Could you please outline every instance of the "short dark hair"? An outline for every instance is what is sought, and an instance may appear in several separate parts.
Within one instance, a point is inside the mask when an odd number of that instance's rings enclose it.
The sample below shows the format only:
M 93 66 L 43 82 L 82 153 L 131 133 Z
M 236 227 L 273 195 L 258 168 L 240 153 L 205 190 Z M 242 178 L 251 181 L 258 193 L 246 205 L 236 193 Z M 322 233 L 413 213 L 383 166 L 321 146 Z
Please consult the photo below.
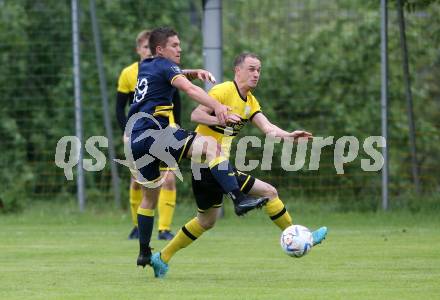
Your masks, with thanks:
M 261 60 L 257 54 L 249 52 L 243 52 L 237 56 L 236 57 L 234 61 L 234 68 L 242 64 L 247 57 L 249 57 L 257 59 L 261 61 Z
M 168 27 L 161 27 L 154 29 L 151 33 L 149 39 L 149 47 L 152 54 L 152 55 L 156 55 L 156 47 L 159 46 L 165 47 L 166 44 L 169 37 L 176 36 L 179 34 L 173 29 Z

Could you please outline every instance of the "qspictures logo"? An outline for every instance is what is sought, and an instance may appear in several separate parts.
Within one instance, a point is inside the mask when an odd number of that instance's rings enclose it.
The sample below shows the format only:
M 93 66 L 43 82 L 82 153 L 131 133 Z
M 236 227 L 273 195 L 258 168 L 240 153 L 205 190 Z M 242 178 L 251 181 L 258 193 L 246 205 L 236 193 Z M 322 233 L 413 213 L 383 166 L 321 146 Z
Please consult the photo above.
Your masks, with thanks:
M 311 171 L 319 170 L 323 147 L 334 147 L 333 154 L 333 163 L 336 174 L 344 174 L 344 165 L 351 163 L 363 152 L 365 158 L 361 159 L 361 170 L 368 172 L 380 171 L 384 164 L 384 159 L 379 149 L 387 146 L 385 139 L 381 136 L 369 136 L 362 143 L 355 136 L 343 136 L 336 139 L 334 136 L 322 137 L 315 137 L 311 140 L 304 138 L 295 139 L 275 137 L 267 134 L 263 139 L 256 136 L 244 136 L 238 139 L 235 154 L 235 166 L 239 171 L 249 172 L 258 168 L 268 171 L 272 170 L 275 145 L 280 144 L 282 148 L 280 161 L 282 169 L 288 172 L 298 171 L 306 168 Z M 125 160 L 115 159 L 115 162 L 128 167 L 133 177 L 140 183 L 149 187 L 159 187 L 163 182 L 165 175 L 153 182 L 147 180 L 139 170 L 148 166 L 158 160 L 162 162 L 167 166 L 173 167 L 173 171 L 180 180 L 184 180 L 175 158 L 170 154 L 170 150 L 176 150 L 184 147 L 185 140 L 178 140 L 174 134 L 177 128 L 168 126 L 163 128 L 154 117 L 144 112 L 139 112 L 130 117 L 125 130 L 124 154 Z M 58 167 L 63 169 L 67 180 L 73 180 L 73 170 L 79 163 L 79 154 L 83 143 L 75 136 L 64 136 L 57 143 L 55 155 L 55 163 Z M 100 148 L 108 148 L 108 139 L 103 136 L 92 136 L 84 143 L 85 151 L 93 158 L 84 158 L 82 162 L 85 170 L 91 172 L 103 171 L 108 160 Z M 132 134 L 135 123 L 146 118 L 155 129 L 146 129 L 132 141 Z M 207 164 L 200 164 L 201 158 L 192 156 L 191 165 L 191 170 L 195 179 L 200 180 L 200 168 L 206 168 Z M 149 140 L 149 149 L 140 157 L 135 160 L 132 149 L 147 139 Z M 252 159 L 246 159 L 247 150 L 251 147 L 262 150 L 262 160 Z M 204 144 L 193 145 L 193 147 L 217 147 L 216 141 L 207 139 Z M 292 152 L 296 146 L 296 153 Z M 305 166 L 308 159 L 308 167 Z

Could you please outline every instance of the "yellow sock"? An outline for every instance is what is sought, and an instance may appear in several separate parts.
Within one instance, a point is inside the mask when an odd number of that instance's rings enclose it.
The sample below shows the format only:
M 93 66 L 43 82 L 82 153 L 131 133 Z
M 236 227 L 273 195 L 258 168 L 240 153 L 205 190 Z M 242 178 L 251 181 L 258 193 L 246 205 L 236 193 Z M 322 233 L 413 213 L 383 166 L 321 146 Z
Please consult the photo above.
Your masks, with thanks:
M 266 204 L 265 209 L 266 212 L 274 223 L 282 230 L 292 225 L 292 220 L 290 215 L 285 208 L 285 207 L 282 201 L 281 201 L 278 197 L 272 200 L 271 200 Z
M 171 225 L 176 203 L 176 190 L 169 190 L 162 188 L 160 192 L 158 203 L 159 220 L 158 221 L 158 230 L 162 231 L 163 230 L 171 230 Z
M 130 205 L 132 220 L 134 225 L 137 226 L 138 226 L 137 215 L 137 211 L 142 199 L 142 189 L 137 189 L 137 190 L 130 187 L 129 196 Z
M 165 247 L 161 252 L 161 259 L 167 264 L 171 258 L 175 253 L 181 249 L 185 248 L 202 235 L 205 230 L 198 222 L 197 218 L 193 218 L 192 220 L 187 223 L 180 229 L 176 235 Z

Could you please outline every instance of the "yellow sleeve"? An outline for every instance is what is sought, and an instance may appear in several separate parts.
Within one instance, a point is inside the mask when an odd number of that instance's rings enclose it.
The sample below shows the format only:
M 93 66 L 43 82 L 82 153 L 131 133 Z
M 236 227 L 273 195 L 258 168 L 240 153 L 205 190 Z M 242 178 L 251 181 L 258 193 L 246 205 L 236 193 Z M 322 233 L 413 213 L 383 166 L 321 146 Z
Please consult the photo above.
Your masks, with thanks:
M 252 97 L 250 103 L 250 107 L 251 107 L 250 111 L 250 115 L 249 119 L 251 120 L 258 112 L 261 112 L 261 107 L 258 101 L 255 97 Z
M 130 86 L 128 78 L 128 73 L 127 69 L 124 69 L 121 73 L 118 80 L 118 84 L 117 91 L 123 93 L 130 93 Z

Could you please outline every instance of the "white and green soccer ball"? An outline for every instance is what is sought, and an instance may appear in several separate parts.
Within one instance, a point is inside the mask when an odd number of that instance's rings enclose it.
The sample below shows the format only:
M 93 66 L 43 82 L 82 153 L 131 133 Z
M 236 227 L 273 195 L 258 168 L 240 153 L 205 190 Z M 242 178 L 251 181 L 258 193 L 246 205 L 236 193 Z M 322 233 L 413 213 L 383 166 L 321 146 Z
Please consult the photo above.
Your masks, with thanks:
M 305 255 L 310 252 L 313 244 L 313 240 L 311 231 L 307 228 L 301 225 L 291 225 L 284 230 L 281 235 L 280 242 L 282 248 L 285 253 L 290 256 L 299 258 Z

